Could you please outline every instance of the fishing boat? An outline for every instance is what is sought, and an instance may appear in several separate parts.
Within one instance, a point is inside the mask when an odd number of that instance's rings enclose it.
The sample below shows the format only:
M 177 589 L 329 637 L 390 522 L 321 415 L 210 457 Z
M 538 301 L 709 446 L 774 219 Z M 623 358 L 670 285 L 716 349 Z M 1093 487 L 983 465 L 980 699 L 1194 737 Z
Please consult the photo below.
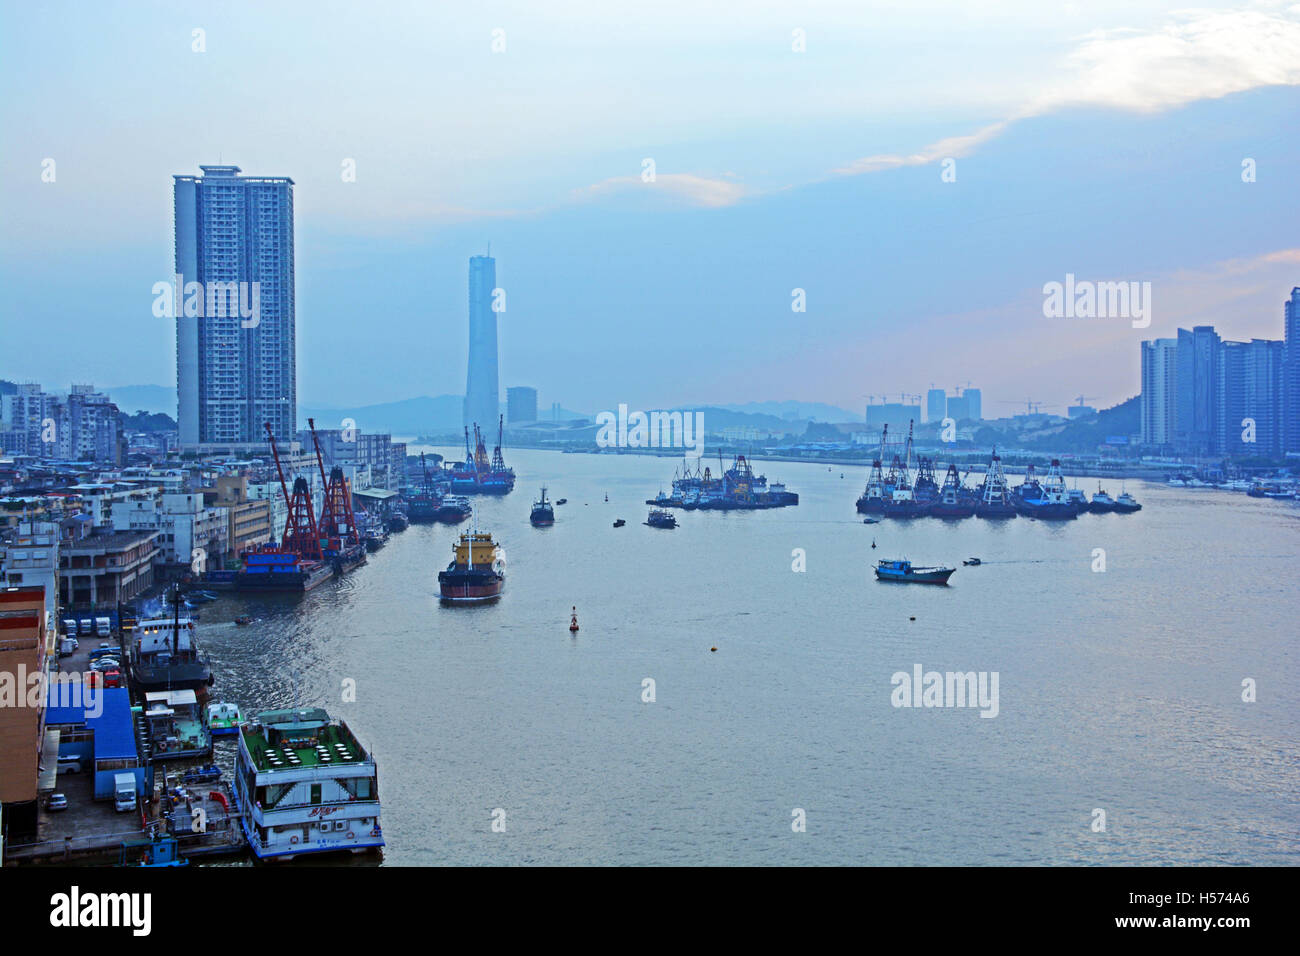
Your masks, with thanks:
M 613 523 L 613 527 L 618 528 L 625 526 L 625 520 L 620 518 L 621 519 L 616 519 Z
M 1022 515 L 1047 520 L 1072 520 L 1078 517 L 1079 510 L 1076 504 L 1070 499 L 1061 470 L 1061 465 L 1059 459 L 1053 459 L 1046 476 L 1040 487 L 1027 473 L 1026 484 L 1020 487 L 1025 490 L 1018 507 Z M 1032 491 L 1036 487 L 1038 493 L 1035 498 Z
M 475 521 L 473 529 L 460 535 L 458 542 L 454 545 L 454 557 L 445 570 L 438 573 L 441 600 L 446 603 L 461 604 L 482 603 L 496 599 L 503 593 L 505 582 L 505 553 L 488 532 L 479 532 Z
M 955 464 L 951 464 L 948 469 L 937 499 L 930 505 L 929 514 L 935 517 L 954 519 L 972 517 L 976 511 L 976 500 L 964 489 Z
M 665 510 L 657 509 L 652 509 L 648 515 L 645 525 L 654 528 L 669 529 L 673 529 L 677 527 L 677 523 L 675 517 L 672 513 Z
M 977 557 L 972 557 L 963 561 L 963 566 L 979 566 L 982 564 L 982 560 Z
M 994 446 L 984 482 L 977 488 L 975 513 L 977 517 L 989 519 L 1015 518 L 1017 513 L 1014 497 L 1005 475 L 1000 458 Z
M 144 694 L 143 720 L 146 751 L 151 762 L 168 762 L 184 758 L 206 756 L 212 753 L 212 736 L 205 719 L 205 714 L 193 689 L 155 691 Z
M 448 524 L 457 524 L 470 517 L 473 510 L 472 503 L 468 497 L 456 495 L 446 495 L 441 500 L 434 514 L 434 520 Z
M 567 504 L 567 498 L 560 498 L 555 502 L 557 506 L 559 505 L 563 505 Z
M 321 708 L 263 712 L 240 729 L 235 777 L 236 811 L 251 850 L 260 859 L 288 860 L 300 855 L 342 851 L 358 854 L 385 846 L 380 821 L 376 761 L 342 719 L 333 718 Z
M 178 588 L 172 588 L 173 617 L 140 621 L 132 633 L 127 659 L 130 682 L 137 694 L 175 689 L 184 689 L 205 694 L 215 680 L 208 659 L 200 653 L 195 638 L 195 622 L 191 616 L 182 617 L 180 613 L 182 602 Z
M 242 722 L 240 710 L 237 704 L 226 702 L 216 702 L 208 705 L 207 711 L 209 728 L 213 736 L 234 736 Z
M 876 578 L 881 581 L 905 583 L 918 583 L 946 585 L 955 568 L 935 567 L 916 567 L 908 560 L 883 559 L 879 561 L 875 571 Z
M 553 525 L 555 519 L 553 506 L 546 499 L 546 488 L 542 486 L 540 499 L 533 503 L 530 515 L 530 523 L 536 527 L 544 527 Z

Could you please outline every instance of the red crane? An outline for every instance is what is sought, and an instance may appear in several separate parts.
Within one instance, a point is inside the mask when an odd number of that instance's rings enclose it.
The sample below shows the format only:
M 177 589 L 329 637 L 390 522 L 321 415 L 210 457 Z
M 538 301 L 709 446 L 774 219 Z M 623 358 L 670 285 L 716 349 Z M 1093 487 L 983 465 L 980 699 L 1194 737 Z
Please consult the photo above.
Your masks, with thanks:
M 283 493 L 289 510 L 280 550 L 296 554 L 303 559 L 324 560 L 312 505 L 308 483 L 301 476 L 295 480 L 293 494 L 289 494 L 270 423 L 266 422 L 264 426 L 267 432 Z
M 334 466 L 327 479 L 323 463 L 323 457 L 314 425 L 314 419 L 308 420 L 323 484 L 324 492 L 319 529 L 322 536 L 328 540 L 330 549 L 340 553 L 344 548 L 357 546 L 361 541 L 352 506 L 350 490 L 341 466 Z

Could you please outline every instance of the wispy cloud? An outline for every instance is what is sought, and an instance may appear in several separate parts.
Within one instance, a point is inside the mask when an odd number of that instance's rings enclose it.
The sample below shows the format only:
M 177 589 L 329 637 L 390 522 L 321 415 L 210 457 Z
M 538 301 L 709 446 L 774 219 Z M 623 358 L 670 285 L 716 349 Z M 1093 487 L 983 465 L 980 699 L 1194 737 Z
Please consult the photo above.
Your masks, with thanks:
M 970 134 L 942 139 L 911 154 L 880 154 L 858 159 L 832 171 L 839 175 L 856 175 L 907 166 L 926 165 L 948 157 L 961 158 L 1001 134 L 1014 122 L 1066 108 L 1088 106 L 1143 112 L 1154 112 L 1267 86 L 1300 84 L 1300 5 L 1257 4 L 1254 8 L 1231 11 L 1182 10 L 1158 30 L 1113 29 L 1088 32 L 1066 59 L 1066 78 L 1033 98 L 1009 118 L 983 127 Z
M 705 208 L 719 208 L 733 205 L 749 195 L 749 191 L 743 184 L 725 179 L 714 179 L 686 173 L 657 174 L 653 181 L 644 181 L 638 176 L 613 177 L 573 191 L 573 199 L 578 200 L 601 198 L 634 189 L 645 191 L 649 195 L 653 195 L 655 191 L 674 200 Z

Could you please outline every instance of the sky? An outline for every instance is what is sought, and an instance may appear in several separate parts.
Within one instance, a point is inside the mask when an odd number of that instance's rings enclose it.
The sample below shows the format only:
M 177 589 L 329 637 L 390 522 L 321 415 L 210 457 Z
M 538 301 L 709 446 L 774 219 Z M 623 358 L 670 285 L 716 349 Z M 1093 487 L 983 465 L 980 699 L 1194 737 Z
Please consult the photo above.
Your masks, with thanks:
M 1018 2 L 661 3 L 59 3 L 4 5 L 0 21 L 0 378 L 47 384 L 174 384 L 174 325 L 152 315 L 152 285 L 172 275 L 172 176 L 220 162 L 295 181 L 299 403 L 343 407 L 465 390 L 468 258 L 491 247 L 507 306 L 500 318 L 501 386 L 534 385 L 541 404 L 583 410 L 795 399 L 860 409 L 869 396 L 919 394 L 933 385 L 982 387 L 986 416 L 1009 413 L 1029 398 L 1060 409 L 1080 396 L 1106 407 L 1139 391 L 1139 341 L 1210 323 L 1229 338 L 1282 337 L 1282 303 L 1300 279 L 1300 4 L 1024 3 Z M 1151 321 L 1044 317 L 1044 285 L 1070 275 L 1093 282 L 1151 282 Z

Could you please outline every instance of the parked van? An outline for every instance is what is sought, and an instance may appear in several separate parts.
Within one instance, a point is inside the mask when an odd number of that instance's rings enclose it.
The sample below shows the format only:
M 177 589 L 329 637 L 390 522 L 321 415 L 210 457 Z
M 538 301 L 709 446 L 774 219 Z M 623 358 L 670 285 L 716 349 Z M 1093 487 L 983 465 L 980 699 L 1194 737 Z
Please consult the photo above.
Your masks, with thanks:
M 82 765 L 79 757 L 67 756 L 68 757 L 60 756 L 57 760 L 57 769 L 59 773 L 80 773 Z
M 60 639 L 58 654 L 60 658 L 69 656 L 75 653 L 78 647 L 78 643 L 75 638 L 68 637 L 64 637 Z
M 115 773 L 114 778 L 115 809 L 119 812 L 132 811 L 136 809 L 137 804 L 136 781 L 135 773 Z

